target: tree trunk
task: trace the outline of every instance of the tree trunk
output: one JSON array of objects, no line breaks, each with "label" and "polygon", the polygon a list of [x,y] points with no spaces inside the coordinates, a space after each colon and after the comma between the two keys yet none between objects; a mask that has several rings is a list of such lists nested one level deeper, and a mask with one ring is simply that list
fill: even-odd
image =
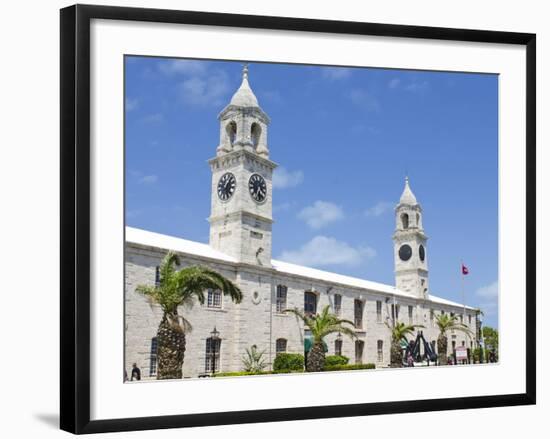
[{"label": "tree trunk", "polygon": [[391,345],[390,360],[390,367],[394,368],[398,368],[403,367],[403,354],[400,343],[399,341],[392,341]]},{"label": "tree trunk", "polygon": [[438,359],[439,365],[447,365],[447,348],[448,342],[447,338],[444,334],[440,334],[437,340]]},{"label": "tree trunk", "polygon": [[307,359],[306,371],[311,372],[318,372],[323,370],[325,363],[325,356],[324,347],[322,342],[315,342],[312,347],[308,354]]},{"label": "tree trunk", "polygon": [[185,334],[182,329],[170,323],[170,322],[165,312],[158,329],[157,336],[157,379],[182,379],[182,370],[186,341]]}]

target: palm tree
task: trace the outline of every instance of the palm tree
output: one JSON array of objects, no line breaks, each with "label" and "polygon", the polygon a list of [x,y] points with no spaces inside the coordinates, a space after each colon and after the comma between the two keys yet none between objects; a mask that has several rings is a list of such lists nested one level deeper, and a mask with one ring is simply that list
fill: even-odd
[{"label": "palm tree", "polygon": [[236,285],[217,272],[202,266],[190,266],[177,271],[174,266],[179,264],[179,256],[170,250],[163,260],[159,268],[160,280],[157,286],[139,285],[135,291],[144,295],[149,299],[150,303],[159,305],[163,311],[163,315],[157,331],[157,379],[182,379],[182,370],[186,341],[185,334],[192,329],[188,321],[178,314],[178,306],[186,304],[192,305],[196,298],[202,305],[205,300],[204,291],[210,289],[221,290],[224,295],[229,295],[236,304],[242,300],[242,292]]},{"label": "palm tree", "polygon": [[311,332],[312,338],[312,346],[307,356],[306,371],[311,372],[318,372],[323,370],[325,362],[325,355],[323,338],[332,333],[341,333],[350,336],[352,339],[356,337],[354,330],[344,325],[350,325],[354,328],[354,322],[347,320],[338,318],[336,315],[329,312],[330,305],[326,305],[323,309],[320,314],[313,315],[309,315],[297,309],[298,308],[284,310],[284,312],[289,312],[294,314],[300,318]]},{"label": "palm tree", "polygon": [[457,330],[463,332],[471,338],[472,332],[468,327],[468,326],[458,321],[458,316],[454,315],[442,314],[436,316],[436,325],[438,326],[440,333],[437,340],[438,359],[439,365],[447,364],[447,353],[448,343],[447,332]]},{"label": "palm tree", "polygon": [[390,363],[390,367],[403,367],[403,354],[401,344],[402,339],[407,343],[407,336],[412,335],[417,328],[424,328],[424,325],[408,325],[401,322],[397,322],[393,327],[386,324],[391,331],[391,340]]}]

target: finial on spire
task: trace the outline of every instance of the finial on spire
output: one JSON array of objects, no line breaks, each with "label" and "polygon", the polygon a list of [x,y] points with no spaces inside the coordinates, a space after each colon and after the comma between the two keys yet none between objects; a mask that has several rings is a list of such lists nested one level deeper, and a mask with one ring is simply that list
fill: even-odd
[{"label": "finial on spire", "polygon": [[259,107],[257,99],[252,90],[248,81],[249,64],[247,62],[243,64],[242,77],[242,82],[239,88],[232,98],[230,104],[233,105],[243,107]]},{"label": "finial on spire", "polygon": [[400,200],[400,204],[416,205],[417,201],[415,196],[410,188],[408,175],[406,175],[405,180],[405,187],[401,196]]}]

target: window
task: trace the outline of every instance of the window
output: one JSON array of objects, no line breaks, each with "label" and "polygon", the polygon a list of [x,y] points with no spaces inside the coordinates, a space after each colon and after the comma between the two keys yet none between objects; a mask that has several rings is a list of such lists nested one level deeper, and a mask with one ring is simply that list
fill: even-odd
[{"label": "window", "polygon": [[226,127],[227,138],[228,138],[230,145],[233,145],[236,139],[237,130],[237,126],[235,122],[231,121]]},{"label": "window", "polygon": [[161,267],[157,266],[155,268],[155,286],[158,287],[160,286],[160,268]]},{"label": "window", "polygon": [[430,321],[433,325],[434,321],[434,310],[432,309],[430,309]]},{"label": "window", "polygon": [[305,292],[304,297],[304,312],[307,314],[316,314],[316,310],[317,300],[316,294],[312,292]]},{"label": "window", "polygon": [[417,227],[420,227],[420,215],[418,212],[416,215],[416,221]]},{"label": "window", "polygon": [[278,285],[277,287],[276,298],[276,311],[277,313],[281,313],[286,309],[287,305],[287,287],[283,285]]},{"label": "window", "polygon": [[470,315],[468,315],[468,323],[471,327],[472,320],[472,316]]},{"label": "window", "polygon": [[391,306],[392,318],[393,322],[398,321],[399,317],[399,305],[396,305],[392,304]]},{"label": "window", "polygon": [[463,322],[464,318],[462,314],[460,316],[460,323],[463,324]]},{"label": "window", "polygon": [[335,355],[341,356],[342,354],[342,348],[343,342],[344,341],[336,339],[338,340],[335,340],[335,347],[334,349]]},{"label": "window", "polygon": [[356,340],[358,341],[355,341],[355,364],[362,364],[363,360],[363,356],[364,342],[360,340]]},{"label": "window", "polygon": [[157,372],[157,354],[158,350],[157,337],[155,337],[151,339],[150,357],[150,365],[149,374],[151,377],[156,376]]},{"label": "window", "polygon": [[377,343],[377,361],[379,362],[383,362],[383,340],[378,340]]},{"label": "window", "polygon": [[283,338],[280,338],[276,340],[276,354],[285,353],[287,349],[287,340]]},{"label": "window", "polygon": [[363,328],[363,303],[361,300],[355,299],[354,302],[354,319],[355,327],[359,329]]},{"label": "window", "polygon": [[210,308],[221,308],[221,300],[222,294],[220,290],[216,290],[210,289],[208,291],[207,306]]},{"label": "window", "polygon": [[211,337],[206,339],[206,349],[205,368],[205,372],[214,373],[220,370],[219,364],[221,341],[221,339]]},{"label": "window", "polygon": [[378,323],[382,322],[382,301],[377,301],[376,304],[376,319]]},{"label": "window", "polygon": [[409,218],[408,214],[404,213],[401,216],[402,228],[404,229],[408,229],[409,225]]},{"label": "window", "polygon": [[464,339],[461,343],[462,346],[465,347],[465,342]]},{"label": "window", "polygon": [[409,324],[413,324],[413,306],[409,305],[408,308],[408,314]]},{"label": "window", "polygon": [[339,294],[335,294],[334,297],[334,312],[336,315],[340,315],[341,313],[341,308],[342,296]]},{"label": "window", "polygon": [[255,123],[253,123],[251,129],[251,139],[254,147],[256,148],[258,145],[260,141],[261,132],[261,128],[259,124]]}]

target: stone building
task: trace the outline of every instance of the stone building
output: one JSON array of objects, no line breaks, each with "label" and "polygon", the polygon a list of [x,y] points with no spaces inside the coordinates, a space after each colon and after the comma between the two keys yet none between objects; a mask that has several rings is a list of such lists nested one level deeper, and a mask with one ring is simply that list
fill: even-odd
[{"label": "stone building", "polygon": [[[245,66],[241,85],[219,117],[220,127],[220,142],[215,157],[208,161],[212,172],[210,229],[209,244],[201,243],[127,227],[125,255],[125,369],[130,372],[133,362],[140,367],[144,378],[156,376],[156,333],[162,311],[134,291],[139,284],[154,284],[158,279],[158,265],[169,250],[177,251],[181,259],[182,266],[200,264],[211,267],[239,285],[243,292],[243,302],[236,304],[216,291],[207,291],[204,305],[196,304],[180,311],[194,327],[187,335],[187,346],[184,365],[184,377],[197,377],[213,371],[242,371],[242,358],[246,349],[254,345],[263,350],[270,367],[277,353],[284,352],[304,353],[304,340],[309,336],[298,318],[280,311],[294,307],[313,312],[329,305],[334,313],[355,322],[356,339],[334,336],[327,337],[328,354],[341,354],[350,358],[350,363],[373,362],[378,367],[387,367],[390,360],[390,331],[387,324],[397,321],[424,325],[423,333],[426,340],[434,345],[438,335],[434,317],[441,313],[454,313],[475,333],[478,310],[433,295],[429,287],[426,235],[423,228],[423,212],[406,179],[403,193],[395,209],[396,227],[393,237],[396,285],[388,285],[288,263],[272,259],[272,174],[277,165],[270,158],[267,137],[270,120],[260,107],[248,81],[248,70]],[[461,332],[449,335],[449,355],[455,346],[476,347],[477,342]]]}]

